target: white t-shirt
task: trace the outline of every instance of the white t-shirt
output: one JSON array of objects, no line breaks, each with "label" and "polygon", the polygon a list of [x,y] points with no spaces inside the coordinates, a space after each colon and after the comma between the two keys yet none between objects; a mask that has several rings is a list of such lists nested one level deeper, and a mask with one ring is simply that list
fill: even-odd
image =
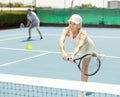
[{"label": "white t-shirt", "polygon": [[33,12],[30,13],[32,14],[27,14],[27,18],[28,20],[33,21],[34,19],[33,25],[35,23],[39,23],[40,21],[36,14]]}]

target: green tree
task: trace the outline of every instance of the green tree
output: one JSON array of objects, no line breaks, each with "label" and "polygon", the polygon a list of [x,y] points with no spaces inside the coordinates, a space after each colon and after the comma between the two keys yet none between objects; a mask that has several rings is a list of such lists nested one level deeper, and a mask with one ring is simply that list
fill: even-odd
[{"label": "green tree", "polygon": [[14,7],[22,7],[25,6],[21,3],[15,2],[14,5]]},{"label": "green tree", "polygon": [[75,6],[75,8],[96,8],[96,6],[93,6],[93,5],[89,3],[90,4],[82,4],[79,6]]},{"label": "green tree", "polygon": [[9,2],[7,5],[7,7],[13,7],[14,6],[13,3]]}]

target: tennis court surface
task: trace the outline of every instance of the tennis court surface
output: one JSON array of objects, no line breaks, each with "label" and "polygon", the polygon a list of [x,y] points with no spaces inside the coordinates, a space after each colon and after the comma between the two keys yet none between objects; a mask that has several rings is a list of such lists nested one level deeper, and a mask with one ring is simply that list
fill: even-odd
[{"label": "tennis court surface", "polygon": [[[62,60],[61,55],[58,44],[60,35],[63,28],[64,27],[40,27],[41,31],[43,35],[43,39],[41,40],[39,39],[39,35],[35,29],[32,30],[32,40],[30,41],[26,41],[26,40],[28,36],[27,28],[23,29],[0,30],[0,97],[81,97],[79,95],[81,91],[85,91],[87,97],[120,97],[120,61],[120,52],[119,54],[120,47],[119,43],[120,39],[120,29],[118,28],[89,28],[85,27],[84,29],[86,30],[88,34],[94,41],[96,45],[97,51],[99,53],[106,54],[107,56],[106,60],[103,62],[101,67],[99,71],[96,75],[89,77],[89,83],[79,82],[81,74],[77,67],[75,64]],[[66,50],[70,55],[72,51],[74,49],[73,44],[71,44],[66,41]],[[32,50],[27,50],[26,47],[27,44],[32,44],[33,47]]]}]

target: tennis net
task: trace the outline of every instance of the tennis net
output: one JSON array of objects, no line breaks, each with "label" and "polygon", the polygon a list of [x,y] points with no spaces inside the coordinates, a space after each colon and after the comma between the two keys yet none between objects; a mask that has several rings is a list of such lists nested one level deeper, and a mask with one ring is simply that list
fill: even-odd
[{"label": "tennis net", "polygon": [[[7,74],[0,74],[0,97],[120,97],[120,85],[108,84],[99,83],[91,82],[84,82],[76,81],[64,80],[48,78],[42,78],[34,77],[22,76]],[[84,94],[84,96],[81,95]]]}]

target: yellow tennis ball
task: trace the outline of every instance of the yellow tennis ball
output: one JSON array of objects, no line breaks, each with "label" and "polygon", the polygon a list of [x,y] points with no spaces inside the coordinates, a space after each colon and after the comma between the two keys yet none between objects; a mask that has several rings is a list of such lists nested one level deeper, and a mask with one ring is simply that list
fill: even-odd
[{"label": "yellow tennis ball", "polygon": [[27,50],[32,50],[33,47],[32,44],[27,44],[26,47]]}]

